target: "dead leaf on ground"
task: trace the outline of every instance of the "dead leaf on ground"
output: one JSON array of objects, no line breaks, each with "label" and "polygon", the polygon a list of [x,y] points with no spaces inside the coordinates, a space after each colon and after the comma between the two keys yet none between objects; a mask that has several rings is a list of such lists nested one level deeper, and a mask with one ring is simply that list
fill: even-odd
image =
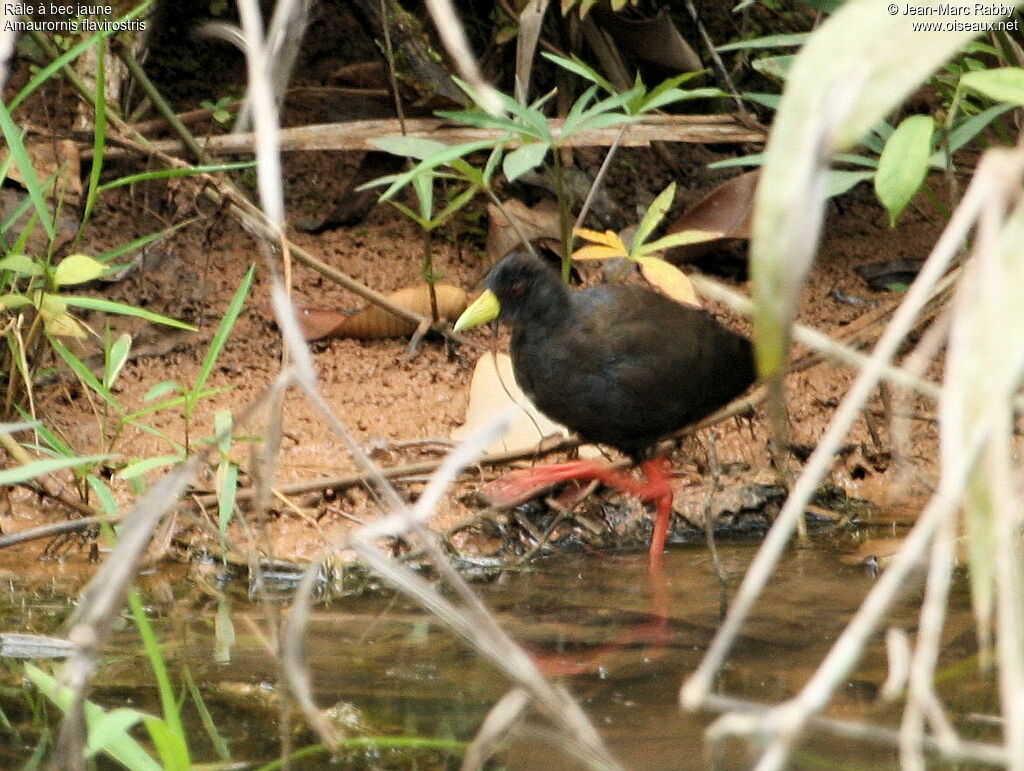
[{"label": "dead leaf on ground", "polygon": [[[505,433],[487,448],[487,453],[498,452],[525,451],[534,448],[545,438],[556,435],[569,436],[570,430],[552,421],[537,410],[516,383],[510,358],[507,354],[499,353],[494,355],[486,354],[478,360],[471,380],[469,398],[464,423],[451,432],[452,441],[462,441],[481,427],[512,406],[518,407]],[[590,445],[580,448],[583,457],[600,454],[596,447]]]},{"label": "dead leaf on ground", "polygon": [[597,8],[597,18],[602,26],[618,44],[641,59],[677,72],[695,72],[703,68],[699,57],[680,32],[666,8],[662,8],[654,17],[635,19]]},{"label": "dead leaf on ground", "polygon": [[[44,192],[51,198],[60,195],[63,201],[77,205],[82,194],[81,173],[81,160],[76,144],[71,140],[32,139],[25,142],[25,146],[37,178],[41,184],[53,177],[53,183],[45,187]],[[8,167],[7,177],[23,186],[25,182],[22,171],[15,162]],[[6,161],[8,153],[6,148],[0,151],[0,164]]]},{"label": "dead leaf on ground", "polygon": [[718,186],[685,212],[667,228],[667,233],[687,231],[714,231],[722,234],[721,238],[678,246],[667,251],[665,258],[672,262],[681,262],[696,259],[732,241],[749,239],[754,199],[760,171],[754,170],[733,178]]},{"label": "dead leaf on ground", "polygon": [[[350,315],[341,311],[322,309],[300,309],[299,322],[307,341],[336,337],[350,337],[360,339],[374,339],[409,336],[415,332],[416,325],[393,314],[384,308],[376,305],[370,305]],[[465,291],[459,287],[449,284],[435,284],[435,288],[439,317],[453,322],[468,305],[468,297]],[[432,312],[428,285],[424,285],[408,287],[387,295],[387,299],[395,305],[429,317]]]},{"label": "dead leaf on ground", "polygon": [[[545,239],[558,241],[560,237],[558,211],[554,203],[545,200],[530,208],[516,198],[502,202],[506,211],[515,218],[526,239],[531,242]],[[489,219],[488,230],[485,249],[489,267],[494,265],[522,243],[520,237],[503,212],[494,203],[489,203],[487,207]]]}]

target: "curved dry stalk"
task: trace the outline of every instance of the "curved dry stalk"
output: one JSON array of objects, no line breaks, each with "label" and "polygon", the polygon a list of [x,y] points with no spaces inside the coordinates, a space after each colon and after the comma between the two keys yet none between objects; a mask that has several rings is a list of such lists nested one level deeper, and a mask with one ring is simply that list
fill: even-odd
[{"label": "curved dry stalk", "polygon": [[465,771],[469,771],[483,768],[487,759],[491,757],[502,738],[508,733],[529,705],[529,696],[526,691],[520,688],[514,688],[505,694],[490,710],[465,754],[461,768]]},{"label": "curved dry stalk", "polygon": [[491,115],[502,115],[501,102],[497,92],[483,77],[471,50],[462,24],[450,0],[426,0],[426,5],[442,43],[454,62],[463,79],[472,89],[474,100]]},{"label": "curved dry stalk", "polygon": [[[809,728],[833,736],[894,748],[898,747],[899,739],[898,732],[886,727],[851,721],[812,715],[808,723]],[[941,748],[947,761],[974,763],[997,766],[1003,766],[1006,762],[1006,752],[999,746],[973,741],[960,741],[952,749]],[[705,705],[709,709],[736,715],[738,723],[745,723],[767,713],[772,707],[740,698],[712,694]],[[925,736],[923,742],[925,750],[936,752],[941,750],[935,739]],[[717,732],[709,736],[709,741],[716,742],[733,732],[721,733]]]},{"label": "curved dry stalk", "polygon": [[921,610],[916,645],[910,660],[907,700],[900,728],[900,759],[902,767],[911,771],[925,771],[924,744],[926,721],[930,723],[941,747],[946,750],[956,745],[957,737],[945,718],[933,685],[933,677],[940,650],[941,638],[954,563],[957,519],[955,515],[949,517],[941,526],[932,544],[924,599]]}]

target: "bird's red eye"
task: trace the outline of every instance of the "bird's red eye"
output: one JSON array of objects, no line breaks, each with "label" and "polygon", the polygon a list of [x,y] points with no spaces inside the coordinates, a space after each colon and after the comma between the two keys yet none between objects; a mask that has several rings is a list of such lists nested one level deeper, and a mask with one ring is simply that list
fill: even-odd
[{"label": "bird's red eye", "polygon": [[525,283],[522,281],[515,281],[508,286],[507,293],[510,297],[518,297],[523,295],[525,288]]}]

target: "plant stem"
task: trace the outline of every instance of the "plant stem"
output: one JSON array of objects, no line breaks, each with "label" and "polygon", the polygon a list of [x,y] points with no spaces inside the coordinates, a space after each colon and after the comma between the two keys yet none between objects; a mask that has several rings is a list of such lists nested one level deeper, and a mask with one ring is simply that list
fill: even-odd
[{"label": "plant stem", "polygon": [[427,284],[431,310],[431,316],[432,322],[436,324],[439,319],[435,286],[436,280],[432,259],[432,229],[423,229],[423,257],[421,269],[422,274]]},{"label": "plant stem", "polygon": [[565,283],[569,282],[571,267],[572,233],[569,215],[569,204],[565,187],[564,168],[558,147],[553,147],[552,152],[554,163],[553,167],[555,178],[556,194],[558,201],[559,221],[562,246],[562,278]]}]

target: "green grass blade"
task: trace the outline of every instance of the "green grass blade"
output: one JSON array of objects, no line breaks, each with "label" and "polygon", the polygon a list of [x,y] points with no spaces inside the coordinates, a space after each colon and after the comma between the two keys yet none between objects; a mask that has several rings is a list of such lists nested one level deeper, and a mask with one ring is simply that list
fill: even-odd
[{"label": "green grass blade", "polygon": [[93,391],[98,395],[110,406],[120,412],[121,408],[119,403],[112,393],[91,371],[88,367],[56,338],[50,338],[50,343],[53,348],[73,372]]},{"label": "green grass blade", "polygon": [[8,104],[8,109],[12,112],[22,103],[37,89],[54,75],[59,69],[68,64],[95,43],[99,36],[95,34],[84,39],[69,49],[40,70],[21,90]]},{"label": "green grass blade", "polygon": [[56,458],[36,460],[16,467],[0,470],[0,486],[7,486],[23,483],[42,475],[80,466],[89,466],[112,457],[108,455],[91,455],[69,458]]},{"label": "green grass blade", "polygon": [[106,264],[125,254],[144,247],[153,241],[171,234],[182,228],[195,222],[197,218],[191,218],[163,229],[132,240],[96,255],[97,260]]},{"label": "green grass blade", "polygon": [[122,186],[150,180],[159,180],[208,173],[212,174],[221,172],[245,169],[255,167],[256,163],[251,161],[233,163],[219,164],[181,168],[164,169],[125,176],[99,186],[99,192],[105,192]]},{"label": "green grass blade", "polygon": [[164,747],[162,754],[165,760],[172,758],[176,761],[175,767],[184,769],[189,767],[189,755],[180,711],[170,679],[165,660],[158,640],[146,614],[142,601],[136,589],[132,589],[128,596],[129,604],[133,618],[157,681],[158,691],[167,728],[170,747]]},{"label": "green grass blade", "polygon": [[105,95],[105,52],[106,48],[101,39],[97,38],[98,42],[96,54],[96,70],[94,100],[94,131],[93,154],[87,194],[80,225],[78,235],[83,231],[90,219],[93,208],[100,191],[100,177],[102,172],[106,139],[106,123],[107,117]]},{"label": "green grass blade", "polygon": [[235,293],[218,327],[201,366],[194,385],[191,391],[196,392],[201,391],[210,375],[223,348],[232,331],[248,295],[254,276],[256,265],[252,264],[247,272],[241,284]]},{"label": "green grass blade", "polygon": [[185,667],[182,672],[187,690],[198,713],[202,724],[218,756],[223,762],[231,761],[231,752],[227,742],[221,734],[213,717],[206,705],[201,692],[195,683],[189,669]]},{"label": "green grass blade", "polygon": [[60,295],[60,299],[68,305],[77,307],[140,318],[154,323],[158,323],[187,331],[196,331],[196,327],[174,319],[133,306],[118,302],[98,298],[70,295]]},{"label": "green grass blade", "polygon": [[15,163],[20,171],[26,188],[50,240],[56,239],[56,232],[43,191],[44,189],[39,182],[36,172],[23,141],[23,132],[19,130],[13,121],[10,113],[4,104],[0,104],[0,130],[3,134]]}]

